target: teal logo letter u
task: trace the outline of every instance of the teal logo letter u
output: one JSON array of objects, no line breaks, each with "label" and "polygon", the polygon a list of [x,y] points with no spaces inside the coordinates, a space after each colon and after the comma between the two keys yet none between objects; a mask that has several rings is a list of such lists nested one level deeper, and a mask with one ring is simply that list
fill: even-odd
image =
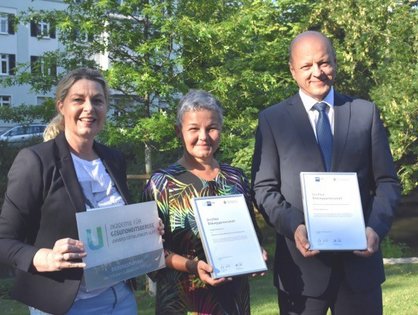
[{"label": "teal logo letter u", "polygon": [[102,229],[101,227],[97,227],[96,230],[96,235],[93,235],[91,228],[86,230],[87,234],[87,237],[88,247],[93,250],[97,250],[103,247],[103,236]]}]

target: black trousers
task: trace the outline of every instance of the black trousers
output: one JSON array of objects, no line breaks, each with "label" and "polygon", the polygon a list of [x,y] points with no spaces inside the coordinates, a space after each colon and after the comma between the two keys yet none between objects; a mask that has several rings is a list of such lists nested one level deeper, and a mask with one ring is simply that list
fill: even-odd
[{"label": "black trousers", "polygon": [[382,315],[383,311],[382,300],[382,290],[380,285],[368,291],[356,292],[352,291],[343,277],[343,271],[340,265],[334,269],[327,289],[324,294],[319,297],[311,297],[299,295],[294,295],[278,290],[278,299],[280,315],[326,315],[329,308],[333,315]]}]

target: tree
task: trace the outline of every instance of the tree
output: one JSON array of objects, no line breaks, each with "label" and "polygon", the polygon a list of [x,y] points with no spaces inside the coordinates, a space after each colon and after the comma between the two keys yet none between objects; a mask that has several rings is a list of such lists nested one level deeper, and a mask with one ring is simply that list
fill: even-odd
[{"label": "tree", "polygon": [[16,107],[0,106],[0,116],[3,121],[8,122],[13,122],[23,124],[29,124],[36,121],[41,121],[45,122],[50,120],[55,114],[55,108],[54,103],[52,99],[48,99],[40,106],[25,105],[21,105]]},{"label": "tree", "polygon": [[389,26],[385,36],[386,48],[383,52],[383,58],[376,71],[376,85],[372,88],[370,93],[372,97],[381,107],[384,120],[389,131],[389,137],[393,154],[398,167],[398,173],[402,181],[404,194],[418,187],[418,83],[418,11],[416,7],[411,9],[408,5],[395,7],[392,18],[387,21]]},{"label": "tree", "polygon": [[[53,12],[29,12],[20,20],[43,19],[55,25],[65,46],[65,52],[50,52],[46,57],[64,69],[70,69],[82,65],[97,66],[101,61],[95,57],[99,53],[108,56],[111,61],[105,75],[119,99],[113,106],[115,114],[105,133],[105,140],[112,143],[120,142],[141,143],[157,152],[168,152],[179,145],[174,136],[173,127],[175,106],[180,96],[192,88],[207,89],[222,101],[226,117],[219,159],[249,171],[252,154],[257,115],[260,110],[293,94],[297,89],[288,70],[288,47],[291,39],[304,30],[313,29],[322,31],[332,39],[337,52],[338,68],[337,89],[345,93],[374,100],[381,110],[383,120],[390,133],[391,148],[406,192],[417,186],[417,84],[417,16],[416,1],[380,0],[355,1],[271,0],[126,0],[121,4],[116,0],[65,0],[69,10]],[[20,65],[22,76],[16,76],[16,82],[31,82],[35,88],[49,88],[56,79],[47,80],[23,72],[25,65]]]},{"label": "tree", "polygon": [[178,26],[181,38],[183,78],[187,86],[193,88],[202,88],[211,92],[221,100],[226,116],[221,147],[221,159],[240,167],[249,173],[254,143],[254,133],[257,122],[257,115],[260,110],[288,96],[296,90],[288,69],[288,46],[292,37],[301,31],[303,23],[302,16],[308,16],[311,1],[226,1],[205,1],[203,8],[201,1],[180,1],[182,17]]},{"label": "tree", "polygon": [[[167,124],[171,123],[170,107],[174,104],[181,82],[177,79],[178,75],[176,47],[174,39],[173,24],[174,1],[131,0],[120,3],[115,0],[87,0],[83,1],[65,0],[69,7],[64,11],[29,11],[20,16],[20,21],[27,23],[34,20],[43,20],[48,22],[59,31],[59,39],[65,47],[65,51],[48,52],[44,58],[48,58],[49,62],[54,62],[65,72],[80,66],[103,67],[107,69],[104,73],[116,99],[111,111],[114,115],[108,124],[104,136],[108,142],[113,143],[121,141],[144,144],[146,153],[146,171],[151,172],[150,148],[153,146],[160,150],[170,149],[175,145],[172,136],[168,133]],[[41,77],[29,71],[28,65],[19,65],[19,74],[9,84],[30,83],[35,90],[48,91],[60,78]],[[108,59],[110,63],[108,68],[106,63]]]},{"label": "tree", "polygon": [[403,185],[403,192],[406,193],[418,186],[418,102],[417,98],[418,58],[418,20],[417,1],[378,0],[358,1],[345,1],[331,0],[326,3],[320,3],[312,13],[309,27],[321,30],[332,39],[337,52],[338,66],[338,88],[346,93],[373,100],[380,109],[384,123],[388,130],[391,148],[398,170],[398,174]]},{"label": "tree", "polygon": [[[178,90],[177,71],[177,59],[173,28],[173,20],[174,1],[154,1],[150,0],[134,1],[124,1],[121,5],[114,0],[88,0],[80,4],[69,2],[68,10],[63,13],[58,26],[62,31],[62,40],[65,44],[68,51],[78,59],[81,55],[85,61],[98,53],[106,54],[111,63],[106,75],[111,87],[129,98],[129,102],[122,103],[125,107],[117,106],[117,115],[110,126],[112,130],[121,132],[113,132],[114,136],[121,135],[131,140],[144,143],[146,155],[146,173],[151,172],[150,149],[153,144],[161,149],[167,148],[164,144],[171,143],[167,138],[166,128],[154,128],[169,121],[164,109],[173,104],[173,100]],[[83,34],[87,38],[88,44],[76,40]]]},{"label": "tree", "polygon": [[[224,104],[226,120],[221,159],[249,170],[253,146],[253,137],[258,110],[288,95],[295,90],[287,68],[287,50],[289,39],[301,29],[300,16],[307,16],[310,1],[235,1],[210,0],[206,1],[172,1],[128,0],[120,4],[115,0],[90,0],[80,1],[66,0],[68,7],[67,11],[41,12],[31,11],[20,20],[42,19],[54,24],[65,47],[65,54],[61,52],[48,53],[63,69],[70,69],[80,65],[96,65],[99,60],[91,58],[99,53],[109,56],[110,64],[105,76],[112,88],[121,94],[115,109],[117,114],[105,133],[107,141],[116,142],[127,139],[132,142],[143,142],[147,148],[153,147],[159,151],[169,150],[178,145],[173,136],[172,124],[174,120],[173,109],[179,96],[191,88],[201,88],[213,92]],[[41,78],[36,78],[36,86],[48,86],[49,82],[41,85]],[[34,81],[35,77],[27,74],[22,79]]]}]

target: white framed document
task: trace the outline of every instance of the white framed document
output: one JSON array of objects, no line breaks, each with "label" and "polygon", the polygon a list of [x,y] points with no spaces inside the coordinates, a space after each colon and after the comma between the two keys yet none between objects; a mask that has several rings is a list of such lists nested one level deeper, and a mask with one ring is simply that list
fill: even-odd
[{"label": "white framed document", "polygon": [[155,201],[104,208],[90,209],[85,212],[78,212],[76,215],[79,238],[84,244],[87,255],[83,260],[86,264],[84,271],[85,286],[87,291],[110,286],[120,281],[128,279],[165,267],[165,260],[161,235],[158,231],[159,219]]},{"label": "white framed document", "polygon": [[357,173],[307,172],[301,172],[300,175],[303,200],[304,214],[306,227],[311,250],[326,250],[333,251],[364,250],[367,248],[367,244],[364,219],[357,177]]},{"label": "white framed document", "polygon": [[241,193],[236,195],[218,196],[192,198],[192,204],[196,220],[207,261],[213,268],[212,277],[216,279],[219,278],[259,272],[267,270],[265,262],[262,256],[262,252],[245,199]]}]

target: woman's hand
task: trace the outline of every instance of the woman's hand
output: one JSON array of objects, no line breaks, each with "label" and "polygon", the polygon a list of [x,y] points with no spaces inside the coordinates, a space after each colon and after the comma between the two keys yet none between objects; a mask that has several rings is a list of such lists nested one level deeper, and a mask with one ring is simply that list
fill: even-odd
[{"label": "woman's hand", "polygon": [[157,228],[158,231],[161,236],[164,235],[165,231],[164,229],[165,227],[161,219],[159,218],[158,224],[159,222],[159,224]]},{"label": "woman's hand", "polygon": [[81,241],[68,238],[56,240],[53,249],[43,248],[39,249],[36,253],[33,259],[33,264],[35,268],[38,272],[46,272],[59,271],[63,269],[72,268],[83,268],[87,265],[85,263],[73,260],[79,260],[87,255],[84,249],[84,245]]},{"label": "woman's hand", "polygon": [[225,282],[233,280],[231,278],[224,278],[214,279],[210,276],[213,269],[211,266],[202,260],[193,259],[189,259],[178,254],[174,253],[170,253],[166,258],[166,267],[174,269],[183,272],[194,274],[200,278],[200,280],[206,284],[213,286],[217,286]]},{"label": "woman's hand", "polygon": [[[268,252],[262,247],[261,246],[261,251],[263,260],[267,263],[268,257]],[[253,273],[252,276],[254,277],[260,275],[260,276],[264,276],[266,272],[261,272],[257,273]]]},{"label": "woman's hand", "polygon": [[210,265],[205,262],[201,260],[198,260],[196,264],[196,274],[201,280],[203,282],[206,284],[213,286],[217,286],[225,282],[230,281],[233,279],[231,278],[225,278],[213,279],[210,274],[213,270],[213,269]]}]

